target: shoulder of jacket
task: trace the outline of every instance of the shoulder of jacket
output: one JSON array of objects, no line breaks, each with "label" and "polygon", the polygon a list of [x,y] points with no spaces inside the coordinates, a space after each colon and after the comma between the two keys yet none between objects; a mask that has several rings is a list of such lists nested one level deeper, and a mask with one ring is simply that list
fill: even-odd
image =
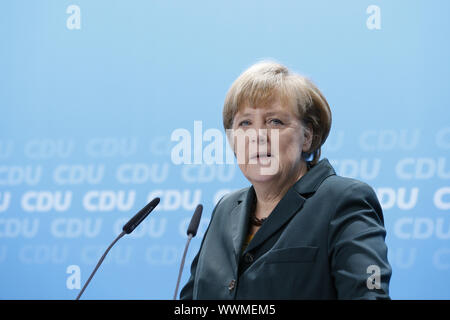
[{"label": "shoulder of jacket", "polygon": [[239,200],[244,200],[247,193],[250,187],[246,187],[238,190],[232,191],[226,194],[217,202],[215,206],[212,214],[211,219],[217,214],[221,215],[221,212],[227,212],[235,207],[239,204]]},{"label": "shoulder of jacket", "polygon": [[320,187],[323,191],[331,195],[341,196],[344,194],[368,194],[372,195],[376,193],[371,186],[364,182],[353,178],[338,176],[340,175],[333,175],[324,180],[324,181]]},{"label": "shoulder of jacket", "polygon": [[245,188],[239,189],[228,193],[223,196],[219,201],[217,205],[230,205],[237,204],[239,200],[244,200],[247,193],[250,188],[251,187],[247,187]]}]

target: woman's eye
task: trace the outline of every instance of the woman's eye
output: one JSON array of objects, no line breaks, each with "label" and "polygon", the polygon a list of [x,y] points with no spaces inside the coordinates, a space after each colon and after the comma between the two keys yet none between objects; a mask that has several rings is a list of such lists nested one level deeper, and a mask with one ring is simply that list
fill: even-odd
[{"label": "woman's eye", "polygon": [[244,120],[240,122],[239,125],[240,126],[247,126],[251,123],[247,120]]},{"label": "woman's eye", "polygon": [[282,125],[283,123],[281,120],[277,119],[270,119],[269,122],[276,125]]}]

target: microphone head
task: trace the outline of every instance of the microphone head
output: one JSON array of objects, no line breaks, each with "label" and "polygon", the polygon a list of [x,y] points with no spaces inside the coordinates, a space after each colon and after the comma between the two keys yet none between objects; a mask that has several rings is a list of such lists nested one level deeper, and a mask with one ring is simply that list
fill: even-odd
[{"label": "microphone head", "polygon": [[159,203],[160,202],[160,198],[158,197],[154,198],[145,208],[144,206],[144,210],[146,207],[151,207],[155,208]]},{"label": "microphone head", "polygon": [[192,235],[192,237],[195,237],[198,229],[202,213],[203,207],[200,203],[196,208],[196,209],[192,217],[189,225],[187,231],[187,236]]},{"label": "microphone head", "polygon": [[154,199],[143,208],[132,218],[128,221],[128,223],[123,226],[123,230],[126,234],[130,234],[148,215],[159,203],[161,198],[157,197]]}]

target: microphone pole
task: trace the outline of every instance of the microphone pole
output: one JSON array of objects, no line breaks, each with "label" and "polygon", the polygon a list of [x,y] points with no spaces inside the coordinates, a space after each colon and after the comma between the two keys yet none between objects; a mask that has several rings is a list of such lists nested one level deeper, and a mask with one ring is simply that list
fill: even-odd
[{"label": "microphone pole", "polygon": [[188,240],[187,240],[183,255],[182,260],[180,267],[177,281],[174,295],[173,300],[176,300],[180,282],[187,252],[191,239],[196,235],[199,225],[202,213],[203,207],[200,203],[196,208],[187,230]]},{"label": "microphone pole", "polygon": [[109,251],[119,239],[125,235],[125,233],[123,230],[119,235],[110,245],[104,253],[102,257],[100,259],[95,268],[91,274],[87,281],[80,292],[76,298],[76,300],[79,300],[81,296],[90,282],[92,278],[103,261]]},{"label": "microphone pole", "polygon": [[81,296],[90,282],[92,278],[98,269],[108,253],[115,243],[126,234],[130,234],[148,215],[160,202],[160,198],[158,197],[154,199],[143,208],[123,226],[123,230],[110,245],[104,253],[97,264],[87,281],[80,292],[76,298],[76,300],[79,300]]}]

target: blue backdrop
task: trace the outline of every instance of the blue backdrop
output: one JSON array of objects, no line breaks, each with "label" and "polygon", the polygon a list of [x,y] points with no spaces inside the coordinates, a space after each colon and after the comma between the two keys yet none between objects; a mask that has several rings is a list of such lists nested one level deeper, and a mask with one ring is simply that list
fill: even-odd
[{"label": "blue backdrop", "polygon": [[170,138],[175,129],[184,128],[193,134],[195,120],[202,121],[202,131],[215,128],[223,131],[221,113],[225,95],[230,85],[241,72],[260,59],[271,58],[312,79],[326,96],[333,112],[333,126],[322,155],[330,160],[339,174],[363,180],[373,186],[383,206],[387,231],[388,256],[393,269],[390,290],[393,299],[450,299],[450,110],[449,1],[363,0],[347,1],[90,1],[86,0],[36,1],[11,0],[0,3],[0,299],[74,299],[104,250],[120,231],[123,224],[154,196],[161,196],[161,205],[133,234],[122,239],[112,250],[84,294],[84,299],[171,299],[186,238],[186,227],[197,203],[202,203],[205,208],[198,236],[192,241],[181,282],[187,281],[191,261],[198,249],[215,203],[224,193],[250,185],[235,165],[175,165],[170,158],[175,143]]}]

